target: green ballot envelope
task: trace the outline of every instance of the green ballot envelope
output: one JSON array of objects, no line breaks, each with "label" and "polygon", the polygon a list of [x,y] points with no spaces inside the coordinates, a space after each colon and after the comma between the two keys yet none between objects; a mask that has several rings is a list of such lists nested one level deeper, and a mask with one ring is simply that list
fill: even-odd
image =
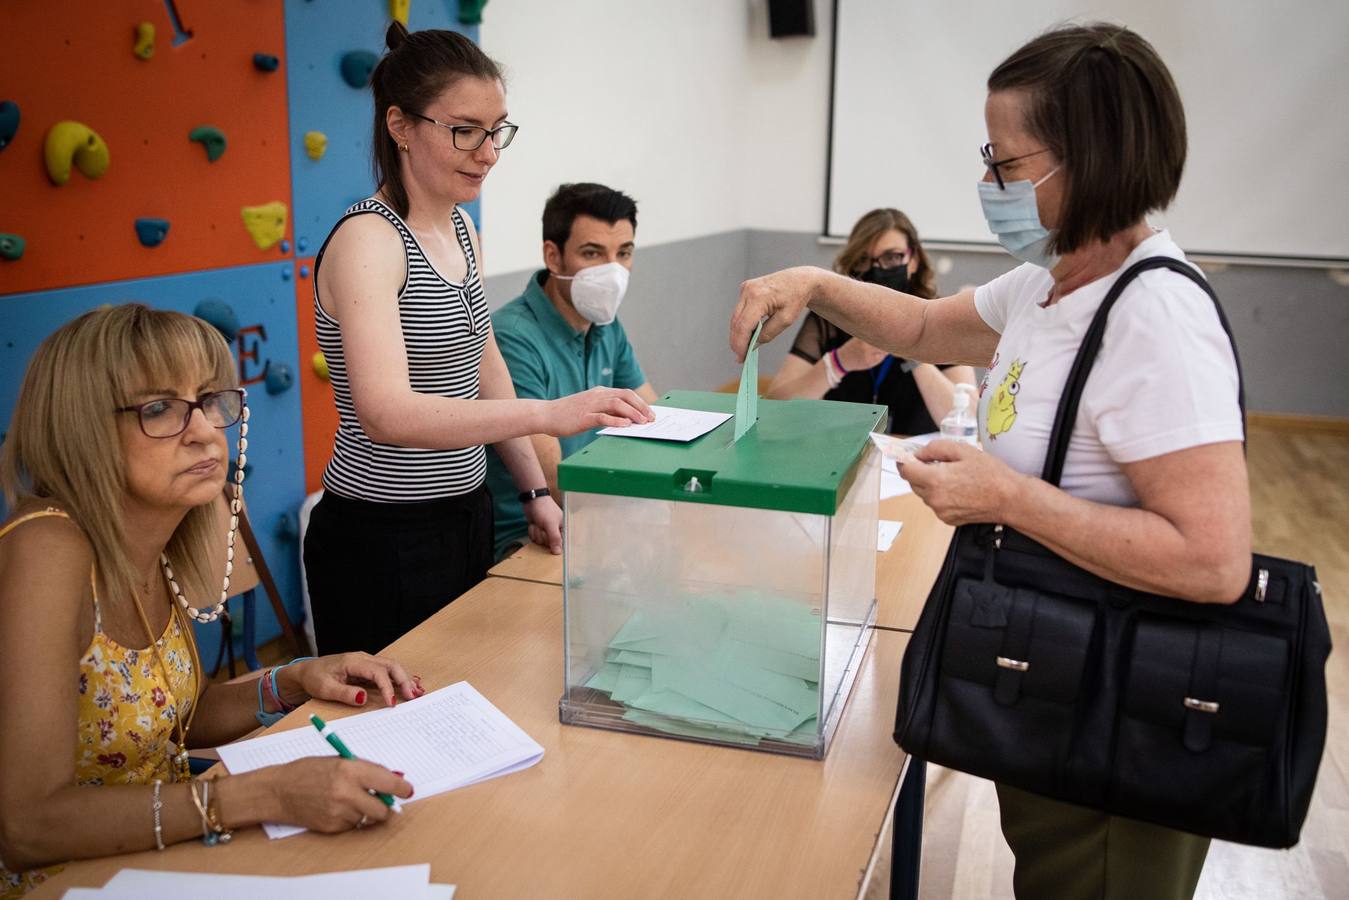
[{"label": "green ballot envelope", "polygon": [[732,414],[732,418],[689,442],[606,434],[560,463],[559,484],[565,495],[565,690],[559,705],[562,722],[823,758],[862,658],[875,614],[875,569],[881,456],[867,436],[883,424],[886,407],[812,400],[757,401],[752,427],[736,426],[737,395],[678,391],[661,398],[660,406]]}]

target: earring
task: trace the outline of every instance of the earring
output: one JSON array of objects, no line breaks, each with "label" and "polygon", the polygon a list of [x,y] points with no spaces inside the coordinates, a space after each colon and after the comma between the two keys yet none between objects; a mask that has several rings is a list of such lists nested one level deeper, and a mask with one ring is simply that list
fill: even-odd
[{"label": "earring", "polygon": [[405,143],[401,145],[401,150],[404,152],[408,152],[409,149],[408,144]]}]

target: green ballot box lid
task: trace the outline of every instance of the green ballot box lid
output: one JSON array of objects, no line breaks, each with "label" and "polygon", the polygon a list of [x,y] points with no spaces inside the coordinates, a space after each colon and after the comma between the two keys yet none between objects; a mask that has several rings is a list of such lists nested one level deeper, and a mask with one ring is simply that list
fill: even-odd
[{"label": "green ballot box lid", "polygon": [[[734,417],[689,443],[604,434],[562,462],[558,470],[561,490],[828,515],[835,514],[869,445],[869,436],[888,412],[885,406],[818,400],[797,399],[784,401],[759,400],[756,426],[736,442]],[[712,412],[735,413],[735,394],[673,390],[662,398],[659,405]]]}]

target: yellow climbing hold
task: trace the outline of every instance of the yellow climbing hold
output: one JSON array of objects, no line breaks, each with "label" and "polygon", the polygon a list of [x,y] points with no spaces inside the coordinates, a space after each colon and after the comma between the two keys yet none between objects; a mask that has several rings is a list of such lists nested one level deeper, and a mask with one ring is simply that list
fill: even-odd
[{"label": "yellow climbing hold", "polygon": [[66,120],[59,122],[48,131],[45,141],[44,154],[46,168],[52,182],[58,186],[66,184],[70,177],[72,162],[88,179],[97,179],[106,172],[110,164],[109,148],[100,136],[87,126],[79,122]]},{"label": "yellow climbing hold", "polygon": [[323,381],[330,381],[330,376],[327,361],[322,351],[314,353],[311,359],[311,363],[314,374]]},{"label": "yellow climbing hold", "polygon": [[406,27],[408,24],[411,0],[389,0],[389,12],[391,17],[399,22]]},{"label": "yellow climbing hold", "polygon": [[305,133],[303,140],[306,152],[310,159],[317,161],[322,158],[326,150],[327,142],[326,136],[323,132],[317,131],[310,131]]},{"label": "yellow climbing hold", "polygon": [[155,49],[154,43],[156,32],[155,26],[146,20],[138,24],[135,29],[135,41],[133,47],[133,53],[142,60],[148,60],[154,55]]},{"label": "yellow climbing hold", "polygon": [[241,212],[245,227],[261,250],[268,250],[284,237],[287,215],[287,207],[283,202],[275,201],[267,204],[242,208]]}]

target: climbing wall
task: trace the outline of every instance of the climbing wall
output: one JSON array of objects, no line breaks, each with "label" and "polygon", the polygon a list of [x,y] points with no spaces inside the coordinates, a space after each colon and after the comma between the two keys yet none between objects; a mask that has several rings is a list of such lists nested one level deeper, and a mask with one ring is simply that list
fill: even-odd
[{"label": "climbing wall", "polygon": [[[373,102],[359,75],[381,51],[391,12],[390,0],[123,0],[113,5],[67,0],[6,0],[0,40],[0,432],[7,428],[26,363],[41,339],[70,318],[97,305],[132,301],[203,315],[230,337],[252,412],[246,501],[258,537],[293,620],[301,618],[296,512],[307,492],[317,489],[337,425],[330,387],[315,362],[312,259],[343,208],[373,191],[369,163]],[[410,7],[409,28],[455,28],[476,39],[476,27],[459,24],[456,0],[395,0],[392,7]],[[265,601],[260,603],[259,644],[280,633]],[[208,667],[218,647],[218,625],[198,632]]]}]

